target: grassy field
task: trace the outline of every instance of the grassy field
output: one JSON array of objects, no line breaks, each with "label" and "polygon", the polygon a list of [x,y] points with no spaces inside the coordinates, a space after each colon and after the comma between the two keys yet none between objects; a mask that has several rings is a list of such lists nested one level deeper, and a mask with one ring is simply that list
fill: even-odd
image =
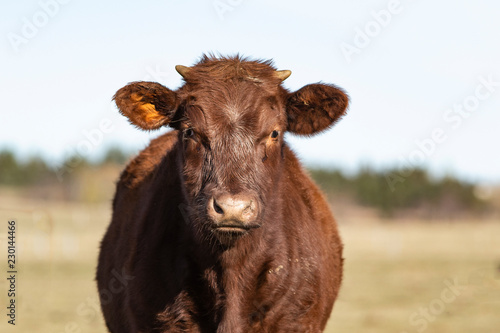
[{"label": "grassy field", "polygon": [[[468,332],[493,333],[500,332],[500,221],[476,221],[449,223],[406,221],[383,222],[372,219],[347,218],[341,220],[341,230],[345,246],[345,272],[343,285],[326,332],[373,333],[451,332],[455,333]],[[110,217],[109,204],[88,205],[21,200],[0,192],[0,217],[1,263],[2,271],[0,299],[2,311],[0,332],[106,332],[99,309],[94,274],[99,243]],[[17,236],[18,245],[17,318],[15,328],[7,324],[6,246],[7,219],[16,219],[18,225]]]}]

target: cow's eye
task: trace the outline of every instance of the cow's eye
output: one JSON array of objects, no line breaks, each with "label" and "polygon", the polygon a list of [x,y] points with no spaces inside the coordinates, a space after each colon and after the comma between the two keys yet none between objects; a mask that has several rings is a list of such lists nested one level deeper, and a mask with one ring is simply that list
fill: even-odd
[{"label": "cow's eye", "polygon": [[193,129],[189,128],[185,130],[184,131],[184,138],[192,138],[194,136],[194,132]]},{"label": "cow's eye", "polygon": [[278,137],[279,133],[278,131],[274,130],[271,134],[271,138],[273,138],[273,139]]}]

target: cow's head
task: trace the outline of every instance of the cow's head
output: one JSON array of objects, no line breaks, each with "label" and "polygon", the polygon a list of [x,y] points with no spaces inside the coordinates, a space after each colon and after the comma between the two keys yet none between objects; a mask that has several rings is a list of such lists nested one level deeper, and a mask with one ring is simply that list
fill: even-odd
[{"label": "cow's head", "polygon": [[114,97],[120,112],[128,118],[133,125],[145,130],[153,130],[167,125],[177,130],[183,153],[183,176],[191,220],[205,236],[214,235],[222,244],[230,244],[240,236],[260,226],[275,205],[280,188],[280,179],[285,161],[283,153],[285,132],[308,136],[322,131],[330,127],[345,113],[349,99],[342,90],[332,85],[324,84],[310,84],[294,92],[288,91],[280,85],[291,73],[290,71],[277,71],[269,61],[250,61],[237,57],[220,59],[204,57],[193,67],[176,66],[177,71],[183,76],[185,84],[175,91],[153,82],[134,82],[119,90]]}]

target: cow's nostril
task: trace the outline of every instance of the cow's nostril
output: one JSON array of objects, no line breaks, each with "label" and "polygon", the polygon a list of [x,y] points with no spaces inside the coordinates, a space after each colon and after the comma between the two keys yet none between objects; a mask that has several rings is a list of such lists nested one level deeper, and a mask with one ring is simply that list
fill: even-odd
[{"label": "cow's nostril", "polygon": [[215,200],[214,198],[213,202],[213,206],[216,213],[220,214],[224,214],[224,210],[219,206]]},{"label": "cow's nostril", "polygon": [[240,223],[244,224],[253,223],[257,217],[258,211],[257,201],[247,195],[240,194],[232,195],[226,193],[211,198],[208,203],[208,214],[215,223]]}]

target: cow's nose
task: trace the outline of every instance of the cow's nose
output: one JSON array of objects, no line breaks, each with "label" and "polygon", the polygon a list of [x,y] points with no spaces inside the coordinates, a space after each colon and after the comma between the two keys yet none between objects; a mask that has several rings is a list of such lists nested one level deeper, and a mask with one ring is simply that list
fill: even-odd
[{"label": "cow's nose", "polygon": [[208,212],[212,219],[218,224],[242,224],[242,226],[246,226],[254,222],[257,217],[258,209],[257,201],[253,198],[249,196],[238,194],[240,195],[236,195],[222,194],[224,195],[214,196],[208,203]]}]

